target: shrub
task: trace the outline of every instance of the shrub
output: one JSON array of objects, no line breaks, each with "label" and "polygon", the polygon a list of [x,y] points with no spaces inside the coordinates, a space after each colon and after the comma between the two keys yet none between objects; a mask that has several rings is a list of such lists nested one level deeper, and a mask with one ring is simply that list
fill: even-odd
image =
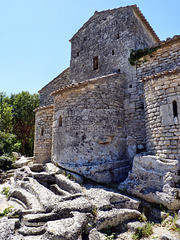
[{"label": "shrub", "polygon": [[3,213],[0,213],[0,218],[1,218],[8,215],[8,214],[12,212],[12,208],[14,207],[11,206],[9,207],[4,209]]},{"label": "shrub", "polygon": [[136,240],[138,240],[144,237],[149,237],[153,232],[151,223],[148,223],[142,227],[137,228],[134,235],[133,234],[133,239]]},{"label": "shrub", "polygon": [[2,191],[1,192],[2,194],[6,196],[7,199],[9,195],[9,188],[8,187],[4,187]]},{"label": "shrub", "polygon": [[13,169],[14,167],[14,158],[9,154],[2,154],[4,155],[0,156],[0,169],[6,171],[10,169]]}]

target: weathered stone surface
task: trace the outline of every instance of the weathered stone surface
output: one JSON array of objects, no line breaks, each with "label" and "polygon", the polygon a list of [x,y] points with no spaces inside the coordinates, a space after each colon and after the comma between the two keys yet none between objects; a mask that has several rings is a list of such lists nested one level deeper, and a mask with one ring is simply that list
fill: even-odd
[{"label": "weathered stone surface", "polygon": [[165,234],[167,235],[164,235],[160,236],[160,240],[178,240],[172,236]]},{"label": "weathered stone surface", "polygon": [[107,226],[116,226],[123,222],[132,220],[133,219],[137,219],[140,215],[141,214],[140,212],[136,210],[126,209],[113,209],[109,211],[98,211],[96,221],[96,226],[98,230],[100,230],[104,228],[107,228]]},{"label": "weathered stone surface", "polygon": [[176,227],[180,229],[180,219],[178,219],[175,224],[176,224]]},{"label": "weathered stone surface", "polygon": [[[15,170],[14,176],[11,180],[10,191],[8,203],[16,207],[10,215],[17,218],[13,226],[11,220],[12,219],[5,218],[7,222],[7,232],[1,234],[10,234],[8,240],[28,240],[32,239],[37,240],[66,239],[83,240],[85,231],[87,235],[91,230],[89,239],[92,239],[97,233],[101,240],[104,239],[104,234],[91,231],[93,226],[100,230],[102,227],[115,226],[124,221],[133,219],[138,217],[140,213],[137,210],[139,206],[139,201],[115,192],[111,189],[102,186],[86,185],[82,188],[79,184],[69,179],[61,174],[55,174],[56,168],[50,164],[48,168],[40,168],[36,163],[35,166],[25,166],[19,169]],[[11,223],[11,228],[8,227]]]},{"label": "weathered stone surface", "polygon": [[162,159],[160,157],[150,156],[137,156],[134,158],[132,171],[124,182],[119,185],[119,189],[125,190],[134,195],[142,198],[149,202],[151,202],[165,205],[169,209],[174,210],[178,210],[180,207],[180,189],[176,187],[178,183],[179,179],[178,172],[180,168],[180,162],[176,160],[172,160]]},{"label": "weathered stone surface", "polygon": [[85,194],[88,198],[91,203],[96,206],[100,210],[106,210],[114,208],[118,209],[122,208],[133,209],[139,210],[138,209],[140,202],[140,201],[128,197],[118,193],[115,193],[109,190],[104,189],[103,190],[101,185],[101,187],[96,186],[94,187],[90,185],[85,185],[86,187],[84,190]]},{"label": "weathered stone surface", "polygon": [[134,221],[133,222],[129,222],[127,225],[127,228],[131,231],[135,231],[137,228],[142,227],[146,224],[144,222]]},{"label": "weathered stone surface", "polygon": [[4,218],[0,219],[0,239],[5,240],[5,239],[8,240],[12,240],[12,238],[15,232],[15,225],[17,220],[13,219],[9,219],[6,217],[2,217]]},{"label": "weathered stone surface", "polygon": [[96,228],[93,228],[90,232],[88,237],[89,239],[90,240],[106,240],[107,239],[104,234],[103,234],[99,232],[98,231]]},{"label": "weathered stone surface", "polygon": [[34,236],[38,235],[42,235],[45,231],[44,225],[43,227],[36,227],[38,226],[34,227],[28,227],[25,226],[21,227],[18,231],[18,233],[24,236],[29,236],[29,235],[33,236],[36,235]]},{"label": "weathered stone surface", "polygon": [[15,167],[18,168],[25,166],[27,166],[31,161],[32,163],[32,158],[27,158],[23,156],[20,158],[20,159],[15,162]]},{"label": "weathered stone surface", "polygon": [[46,228],[46,233],[40,238],[43,240],[43,239],[54,240],[58,239],[61,240],[67,239],[68,240],[77,240],[80,236],[82,232],[83,228],[87,223],[87,219],[88,221],[86,214],[76,212],[72,212],[73,216],[70,218],[66,218],[59,220],[48,222],[47,222],[45,226]]}]

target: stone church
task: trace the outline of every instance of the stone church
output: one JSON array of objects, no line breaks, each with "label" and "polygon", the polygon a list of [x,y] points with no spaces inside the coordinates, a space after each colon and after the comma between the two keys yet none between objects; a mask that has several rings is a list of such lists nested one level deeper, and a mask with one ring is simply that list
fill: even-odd
[{"label": "stone church", "polygon": [[[165,159],[175,159],[180,160],[180,36],[175,36],[165,41],[161,41],[136,5],[133,5],[95,13],[79,30],[71,39],[71,55],[70,66],[40,90],[40,108],[35,110],[36,114],[34,157],[35,162],[42,163],[52,161],[64,169],[101,183],[122,182],[127,176],[132,167],[133,157],[138,154],[145,155],[149,154],[161,156]],[[153,49],[157,49],[140,58],[132,66],[128,60],[132,50],[145,49]]]}]

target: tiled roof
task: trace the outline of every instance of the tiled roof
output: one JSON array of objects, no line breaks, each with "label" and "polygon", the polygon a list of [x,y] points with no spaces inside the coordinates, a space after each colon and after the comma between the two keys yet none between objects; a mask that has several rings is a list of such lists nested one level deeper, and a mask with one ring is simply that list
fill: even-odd
[{"label": "tiled roof", "polygon": [[175,73],[179,73],[180,71],[180,67],[177,67],[172,70],[169,70],[158,73],[148,76],[145,77],[141,80],[146,81],[150,79],[153,79],[161,77],[166,75],[170,75]]},{"label": "tiled roof", "polygon": [[80,82],[71,84],[63,87],[51,93],[51,97],[52,96],[60,92],[74,88],[78,88],[78,87],[87,85],[89,83],[93,83],[101,79],[105,79],[105,78],[117,75],[119,75],[119,73],[113,73],[111,74],[110,74],[94,78],[90,79],[89,79],[85,81]]},{"label": "tiled roof", "polygon": [[51,105],[47,105],[49,106],[45,106],[35,109],[34,112],[36,112],[40,110],[44,110],[49,108],[53,108],[55,106]]}]

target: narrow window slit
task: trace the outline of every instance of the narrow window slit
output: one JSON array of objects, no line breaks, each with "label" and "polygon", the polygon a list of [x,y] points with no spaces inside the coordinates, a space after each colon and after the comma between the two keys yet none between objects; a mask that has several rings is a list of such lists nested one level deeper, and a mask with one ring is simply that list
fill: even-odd
[{"label": "narrow window slit", "polygon": [[173,114],[174,118],[177,118],[178,116],[177,103],[174,99],[173,104]]},{"label": "narrow window slit", "polygon": [[60,116],[59,119],[59,127],[63,126],[62,125],[62,116]]},{"label": "narrow window slit", "polygon": [[116,54],[115,53],[113,49],[112,51],[112,55]]},{"label": "narrow window slit", "polygon": [[93,59],[93,70],[97,70],[99,66],[98,65],[98,56],[95,56]]},{"label": "narrow window slit", "polygon": [[42,127],[41,130],[41,136],[44,136],[44,127]]}]

